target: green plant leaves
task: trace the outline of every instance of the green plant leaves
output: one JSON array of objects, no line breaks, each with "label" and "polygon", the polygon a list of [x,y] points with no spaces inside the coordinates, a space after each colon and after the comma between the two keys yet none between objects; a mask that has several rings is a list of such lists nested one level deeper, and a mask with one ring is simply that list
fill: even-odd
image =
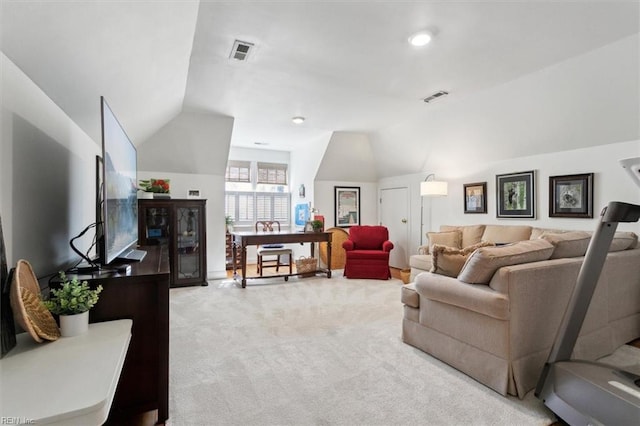
[{"label": "green plant leaves", "polygon": [[91,289],[86,281],[80,282],[76,276],[70,282],[67,278],[63,271],[59,273],[62,282],[60,288],[55,289],[51,289],[49,299],[44,301],[45,306],[54,314],[63,315],[71,315],[85,312],[92,308],[98,301],[100,292],[104,289],[100,284],[95,290]]}]

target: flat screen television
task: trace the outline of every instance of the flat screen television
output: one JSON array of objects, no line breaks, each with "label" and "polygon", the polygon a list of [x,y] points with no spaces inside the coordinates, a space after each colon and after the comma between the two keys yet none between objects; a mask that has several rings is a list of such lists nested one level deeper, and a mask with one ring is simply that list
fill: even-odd
[{"label": "flat screen television", "polygon": [[102,157],[102,185],[98,184],[101,189],[99,193],[102,199],[97,206],[98,213],[97,223],[102,224],[98,228],[98,256],[101,264],[107,265],[116,261],[141,260],[147,252],[135,249],[138,239],[137,167],[137,151],[105,99],[101,97]]}]

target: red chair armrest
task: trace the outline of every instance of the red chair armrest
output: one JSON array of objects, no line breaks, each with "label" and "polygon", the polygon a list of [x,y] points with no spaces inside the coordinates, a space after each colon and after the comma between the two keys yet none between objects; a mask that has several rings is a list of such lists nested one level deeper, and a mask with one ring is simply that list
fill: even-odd
[{"label": "red chair armrest", "polygon": [[345,240],[342,245],[345,250],[348,251],[354,250],[354,242],[350,240]]},{"label": "red chair armrest", "polygon": [[387,240],[387,241],[384,242],[382,246],[383,251],[388,252],[390,252],[394,247],[393,243],[392,242]]}]

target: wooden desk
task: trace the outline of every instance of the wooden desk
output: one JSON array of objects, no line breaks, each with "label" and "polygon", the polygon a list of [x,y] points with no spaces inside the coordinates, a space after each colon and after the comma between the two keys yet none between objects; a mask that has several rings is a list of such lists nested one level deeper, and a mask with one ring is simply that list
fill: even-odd
[{"label": "wooden desk", "polygon": [[[298,232],[274,231],[270,232],[232,232],[233,244],[233,273],[234,279],[237,279],[236,259],[239,251],[241,256],[241,282],[242,288],[246,288],[246,280],[249,278],[262,278],[260,277],[246,277],[246,247],[250,245],[280,244],[301,243],[310,242],[310,253],[313,258],[315,249],[313,243],[318,242],[327,242],[328,260],[326,269],[318,269],[318,272],[326,273],[327,277],[331,279],[331,244],[332,234],[327,232]],[[284,274],[282,275],[274,275],[269,277],[286,277],[299,274]]]},{"label": "wooden desk", "polygon": [[72,425],[96,425],[104,423],[107,418],[130,341],[132,320],[119,320],[90,325],[87,333],[73,337],[64,337],[52,342],[36,343],[28,333],[22,333],[17,336],[17,346],[0,361],[0,424],[49,424]]}]

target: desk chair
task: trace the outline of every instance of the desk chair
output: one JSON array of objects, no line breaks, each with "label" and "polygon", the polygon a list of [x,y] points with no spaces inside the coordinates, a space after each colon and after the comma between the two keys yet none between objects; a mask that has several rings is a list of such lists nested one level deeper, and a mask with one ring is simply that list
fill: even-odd
[{"label": "desk chair", "polygon": [[[292,274],[292,267],[293,263],[292,254],[292,250],[285,248],[283,244],[268,244],[268,245],[257,246],[257,271],[262,278],[263,274],[263,269],[268,268],[275,268],[277,273],[279,271],[279,267],[287,265],[281,261],[281,256],[285,256],[288,255],[289,274]],[[280,223],[277,221],[257,221],[255,224],[255,232],[274,232],[275,230],[280,231]],[[264,256],[275,256],[275,259],[265,259]]]}]

